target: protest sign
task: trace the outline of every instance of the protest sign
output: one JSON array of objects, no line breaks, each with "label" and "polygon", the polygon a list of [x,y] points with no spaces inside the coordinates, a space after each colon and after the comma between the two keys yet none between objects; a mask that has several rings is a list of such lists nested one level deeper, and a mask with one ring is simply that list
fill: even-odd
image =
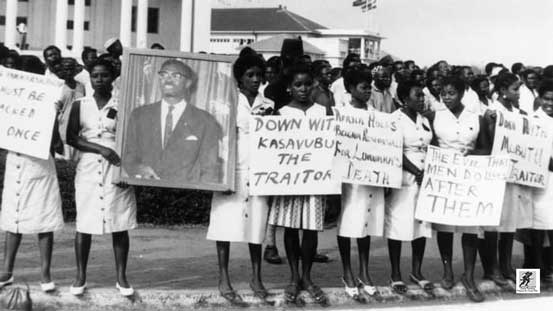
[{"label": "protest sign", "polygon": [[535,187],[542,188],[546,187],[548,180],[548,168],[552,150],[551,149],[553,137],[549,131],[546,123],[542,120],[535,118],[514,113],[506,113],[498,110],[497,112],[494,142],[492,152],[493,155],[505,154],[511,157],[515,163],[507,180],[509,182]]},{"label": "protest sign", "polygon": [[512,166],[512,162],[507,156],[464,156],[460,153],[450,150],[429,146],[424,167],[424,176],[418,198],[415,215],[417,219],[434,223],[463,226],[495,226],[499,225],[505,189],[505,183]]},{"label": "protest sign", "polygon": [[334,131],[334,117],[319,117],[301,118],[278,116],[268,116],[264,117],[252,116],[250,122],[250,163],[249,178],[251,195],[297,195],[320,194],[338,194],[342,191],[340,182],[332,178],[331,169],[333,156],[335,148]]},{"label": "protest sign", "polygon": [[41,75],[0,67],[0,147],[13,151],[48,160],[52,135],[52,131],[56,116],[56,109],[55,102],[60,98],[63,81],[46,77]]},{"label": "protest sign", "polygon": [[363,110],[347,107],[349,108],[335,108],[334,112],[336,120],[336,147],[335,158],[333,162],[333,173],[337,179],[347,183],[360,184],[384,187],[400,188],[402,180],[402,170],[403,138],[401,131],[397,126],[395,118],[391,115],[374,110]]}]

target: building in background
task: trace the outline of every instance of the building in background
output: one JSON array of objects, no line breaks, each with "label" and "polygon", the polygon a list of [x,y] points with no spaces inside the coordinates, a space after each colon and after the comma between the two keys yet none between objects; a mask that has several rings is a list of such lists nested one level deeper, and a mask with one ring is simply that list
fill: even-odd
[{"label": "building in background", "polygon": [[[264,54],[273,54],[276,47],[276,43],[287,37],[301,37],[305,44],[313,53],[306,54],[316,54],[329,60],[333,66],[339,66],[348,53],[352,52],[360,54],[363,60],[369,62],[380,58],[380,43],[383,37],[363,29],[348,30],[344,29],[330,29],[304,17],[287,10],[286,7],[280,6],[276,8],[212,8],[211,27],[210,52],[225,54],[237,54],[241,47],[248,45]],[[276,52],[281,51],[279,46]],[[266,50],[259,49],[261,47]]]},{"label": "building in background", "polygon": [[10,47],[18,46],[20,41],[16,26],[23,23],[27,26],[27,36],[26,40],[29,49],[40,50],[51,44],[55,44],[61,48],[68,48],[78,55],[84,46],[100,48],[108,38],[119,37],[125,46],[146,48],[157,41],[168,49],[199,52],[209,50],[209,34],[211,14],[211,5],[209,0],[0,0],[0,41]]}]

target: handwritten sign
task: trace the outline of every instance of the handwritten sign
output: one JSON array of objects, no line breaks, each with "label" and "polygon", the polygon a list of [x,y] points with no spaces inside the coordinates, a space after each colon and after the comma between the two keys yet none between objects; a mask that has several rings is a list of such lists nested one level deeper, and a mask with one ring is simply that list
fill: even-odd
[{"label": "handwritten sign", "polygon": [[512,162],[507,156],[465,156],[452,150],[441,149],[433,146],[429,146],[424,168],[424,175],[416,207],[415,218],[434,223],[464,226],[499,226],[504,195],[506,178],[512,167]]},{"label": "handwritten sign", "polygon": [[543,120],[514,113],[506,113],[501,111],[497,111],[496,125],[494,141],[492,152],[493,155],[505,154],[511,157],[515,162],[512,170],[509,175],[508,182],[540,188],[546,187],[549,175],[548,168],[552,150],[553,137],[548,130],[548,126]]},{"label": "handwritten sign", "polygon": [[400,188],[402,180],[402,170],[403,136],[396,123],[395,119],[392,115],[373,110],[369,111],[348,107],[346,108],[335,108],[334,112],[336,120],[336,150],[333,165],[333,172],[340,181],[349,183],[396,188]]},{"label": "handwritten sign", "polygon": [[44,159],[48,159],[53,127],[56,115],[56,108],[54,103],[59,99],[63,81],[46,77],[42,75],[34,74],[0,67],[0,148],[22,153]]},{"label": "handwritten sign", "polygon": [[335,149],[334,130],[334,117],[305,118],[297,118],[278,116],[270,116],[264,117],[252,116],[250,122],[250,167],[249,178],[251,195],[296,195],[319,194],[339,194],[341,190],[341,184],[332,178],[331,170],[333,154]]}]

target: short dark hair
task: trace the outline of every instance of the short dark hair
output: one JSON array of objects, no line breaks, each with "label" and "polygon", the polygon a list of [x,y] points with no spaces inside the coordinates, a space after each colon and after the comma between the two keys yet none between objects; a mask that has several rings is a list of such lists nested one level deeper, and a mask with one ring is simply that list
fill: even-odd
[{"label": "short dark hair", "polygon": [[96,49],[87,47],[88,48],[83,49],[82,53],[81,54],[81,59],[84,60],[86,56],[90,53],[96,53],[97,55],[97,51]]},{"label": "short dark hair", "polygon": [[362,82],[366,82],[370,84],[372,81],[372,77],[366,65],[364,69],[363,66],[355,66],[348,68],[344,69],[343,74],[344,87],[348,93],[351,86],[356,86]]},{"label": "short dark hair", "polygon": [[507,88],[513,84],[514,83],[519,81],[518,77],[512,73],[508,72],[503,72],[498,75],[495,81],[494,88],[495,91],[499,93],[502,87],[503,88]]},{"label": "short dark hair", "polygon": [[489,83],[489,78],[485,75],[477,75],[473,80],[470,85],[472,89],[476,92],[478,92],[480,85],[483,81],[488,81]]},{"label": "short dark hair", "polygon": [[360,55],[355,53],[349,53],[344,60],[342,66],[342,68],[346,68],[349,67],[350,64],[355,61],[360,60]]},{"label": "short dark hair", "polygon": [[408,66],[412,64],[413,64],[414,66],[415,62],[414,60],[406,60],[404,63],[405,66]]},{"label": "short dark hair", "polygon": [[544,96],[546,92],[553,92],[553,79],[544,79],[538,88],[538,94],[540,97]]},{"label": "short dark hair", "polygon": [[530,74],[533,74],[538,75],[538,74],[535,70],[531,69],[527,69],[521,72],[521,76],[523,79],[527,79]]},{"label": "short dark hair", "polygon": [[46,69],[45,65],[37,56],[31,55],[22,55],[17,58],[16,68],[19,70],[37,74],[44,74]]},{"label": "short dark hair", "polygon": [[460,94],[464,94],[465,90],[465,84],[462,80],[455,76],[447,76],[449,77],[445,77],[442,81],[442,84],[444,88],[449,85],[454,87],[458,92]]},{"label": "short dark hair", "polygon": [[330,64],[325,60],[315,60],[314,62],[313,60],[311,67],[312,67],[312,71],[313,77],[318,77],[320,76],[323,69],[326,68],[331,68]]},{"label": "short dark hair", "polygon": [[46,58],[46,52],[50,50],[56,50],[60,55],[61,57],[61,51],[57,46],[53,45],[50,45],[46,47],[43,51],[43,56],[45,60]]},{"label": "short dark hair", "polygon": [[245,56],[247,55],[251,55],[258,56],[258,54],[255,50],[250,47],[247,46],[240,50],[239,57]]},{"label": "short dark hair", "polygon": [[489,75],[490,75],[493,69],[493,68],[498,66],[498,64],[494,62],[490,62],[486,64],[484,69],[485,69],[486,74]]},{"label": "short dark hair", "polygon": [[110,73],[113,79],[115,79],[116,75],[116,70],[111,61],[108,60],[104,58],[98,58],[98,59],[91,63],[88,69],[92,74],[93,69],[98,66],[104,66]]},{"label": "short dark hair", "polygon": [[253,67],[259,67],[264,74],[266,68],[264,60],[260,56],[247,54],[242,56],[237,59],[233,65],[233,74],[236,81],[239,82],[241,78],[247,70]]},{"label": "short dark hair", "polygon": [[290,66],[285,78],[286,84],[289,85],[291,84],[295,76],[301,74],[306,74],[313,78],[312,71],[311,73],[311,68],[312,67],[307,64],[303,63],[299,62],[301,63],[297,63],[294,65]]},{"label": "short dark hair", "polygon": [[545,67],[543,71],[543,77],[547,79],[553,79],[553,65],[549,65]]},{"label": "short dark hair", "polygon": [[399,99],[402,103],[404,103],[404,99],[408,97],[410,93],[411,90],[416,87],[421,87],[417,82],[411,79],[407,79],[399,83],[397,89],[397,95]]},{"label": "short dark hair", "polygon": [[521,62],[517,62],[513,64],[512,64],[511,68],[511,72],[514,74],[518,74],[524,66]]},{"label": "short dark hair", "polygon": [[425,77],[426,77],[424,71],[419,69],[417,69],[413,70],[410,74],[410,79],[414,79],[416,75],[421,75]]}]

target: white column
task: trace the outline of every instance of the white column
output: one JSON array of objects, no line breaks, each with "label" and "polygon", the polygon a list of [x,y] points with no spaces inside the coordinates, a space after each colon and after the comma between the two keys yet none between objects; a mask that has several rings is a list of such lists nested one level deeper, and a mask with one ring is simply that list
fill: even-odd
[{"label": "white column", "polygon": [[201,51],[210,52],[211,23],[211,5],[210,1],[202,0],[193,0],[194,13],[193,11],[194,17],[193,18],[194,22],[193,26],[192,37],[193,52],[197,52]]},{"label": "white column", "polygon": [[147,14],[148,10],[148,0],[138,0],[137,15],[137,25],[136,30],[137,34],[136,45],[137,48],[147,48],[147,24],[148,18]]},{"label": "white column", "polygon": [[192,32],[193,26],[192,28],[193,18],[193,0],[181,0],[181,17],[180,40],[180,50],[187,52],[192,52]]},{"label": "white column", "polygon": [[65,50],[67,45],[66,33],[66,29],[68,12],[68,0],[57,0],[56,3],[55,29],[55,45],[61,49],[61,50]]},{"label": "white column", "polygon": [[131,30],[132,8],[132,0],[121,0],[121,4],[120,27],[120,40],[123,46],[127,47],[131,46]]},{"label": "white column", "polygon": [[364,61],[366,57],[365,54],[365,42],[364,37],[361,37],[360,40],[360,58],[362,62]]},{"label": "white column", "polygon": [[381,45],[381,39],[380,39],[377,41],[376,54],[378,60],[381,56],[381,49],[380,51]]},{"label": "white column", "polygon": [[6,3],[5,31],[4,42],[5,46],[11,48],[15,48],[17,31],[16,30],[17,4],[17,0],[7,0]]},{"label": "white column", "polygon": [[74,11],[73,34],[73,38],[72,51],[75,57],[79,57],[83,49],[84,43],[84,29],[85,7],[85,0],[74,0]]}]

